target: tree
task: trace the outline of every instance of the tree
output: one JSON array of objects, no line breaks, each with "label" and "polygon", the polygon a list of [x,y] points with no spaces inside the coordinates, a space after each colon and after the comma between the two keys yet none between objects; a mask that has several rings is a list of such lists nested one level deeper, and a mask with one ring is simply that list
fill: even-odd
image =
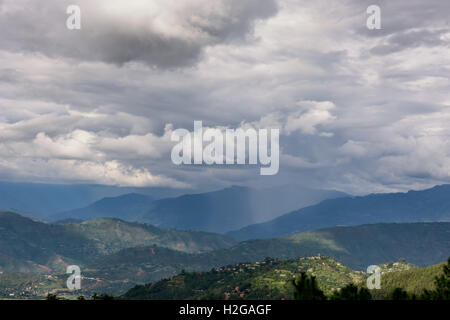
[{"label": "tree", "polygon": [[48,293],[46,299],[47,300],[60,300],[62,299],[57,296],[58,295]]},{"label": "tree", "polygon": [[372,296],[370,292],[367,288],[361,287],[359,288],[353,284],[349,284],[339,290],[333,293],[331,297],[332,300],[371,300]]},{"label": "tree", "polygon": [[109,295],[105,293],[103,293],[100,297],[99,299],[102,300],[114,300],[114,296],[111,294]]},{"label": "tree", "polygon": [[299,276],[291,282],[294,287],[294,300],[327,300],[322,290],[319,289],[315,276],[308,276],[305,272],[301,272]]},{"label": "tree", "polygon": [[403,289],[401,288],[395,288],[391,293],[388,298],[390,300],[411,300],[412,297]]},{"label": "tree", "polygon": [[428,300],[450,300],[450,258],[449,256],[447,263],[443,268],[443,275],[435,277],[435,289],[431,291],[425,289],[421,298]]}]

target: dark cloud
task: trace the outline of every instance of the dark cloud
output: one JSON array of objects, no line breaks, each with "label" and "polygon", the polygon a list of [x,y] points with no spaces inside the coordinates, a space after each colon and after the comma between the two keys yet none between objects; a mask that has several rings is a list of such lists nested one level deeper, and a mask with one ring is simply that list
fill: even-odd
[{"label": "dark cloud", "polygon": [[[255,21],[273,16],[277,11],[276,0],[202,0],[173,2],[157,1],[146,4],[139,2],[123,4],[118,1],[109,1],[103,0],[95,2],[84,0],[70,1],[48,0],[44,5],[35,1],[3,2],[0,14],[0,27],[2,31],[1,48],[5,50],[37,52],[53,57],[64,57],[84,61],[100,61],[122,65],[129,62],[140,61],[152,66],[165,68],[189,66],[196,63],[205,47],[211,46],[230,41],[243,40],[251,33]],[[74,31],[66,29],[65,22],[67,18],[66,9],[69,4],[80,5],[82,26],[81,30]],[[137,14],[132,19],[128,16],[134,7]],[[167,28],[160,28],[159,23],[165,23]]]}]

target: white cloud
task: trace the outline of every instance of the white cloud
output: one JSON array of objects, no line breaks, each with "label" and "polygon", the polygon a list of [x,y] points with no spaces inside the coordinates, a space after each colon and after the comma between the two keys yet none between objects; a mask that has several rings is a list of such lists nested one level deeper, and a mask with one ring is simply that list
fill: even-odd
[{"label": "white cloud", "polygon": [[300,110],[288,116],[287,121],[285,127],[287,134],[291,134],[293,132],[298,130],[305,134],[315,134],[318,132],[317,128],[319,125],[323,125],[331,123],[336,120],[336,116],[334,116],[330,111],[336,107],[332,102],[326,101],[322,102],[310,101],[302,101],[298,103],[298,105]]},{"label": "white cloud", "polygon": [[[66,135],[55,138],[57,139],[52,139],[43,132],[38,133],[33,141],[33,155],[50,158],[84,159],[86,158],[90,158],[94,151],[90,147],[95,143],[96,137],[94,134],[81,130],[76,130]],[[25,149],[24,151],[25,155],[27,152]]]},{"label": "white cloud", "polygon": [[189,188],[190,185],[165,176],[152,174],[148,169],[142,168],[137,168],[115,161],[108,161],[102,162],[71,160],[51,159],[19,159],[15,162],[11,162],[0,159],[0,173],[4,175],[18,179],[33,179],[33,181],[52,181],[65,182],[88,183],[123,186],[149,187],[150,186],[165,186],[175,188]]}]

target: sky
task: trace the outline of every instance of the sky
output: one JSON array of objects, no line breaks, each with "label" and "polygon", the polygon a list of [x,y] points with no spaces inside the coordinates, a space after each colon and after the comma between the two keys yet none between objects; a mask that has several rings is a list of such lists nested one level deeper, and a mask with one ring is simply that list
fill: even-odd
[{"label": "sky", "polygon": [[[0,180],[11,181],[61,183],[95,183],[107,185],[215,189],[232,185],[265,186],[296,184],[316,188],[335,189],[354,194],[401,191],[425,188],[437,184],[450,183],[450,21],[450,2],[438,0],[366,1],[238,0],[44,0],[0,0]],[[169,157],[172,148],[171,133],[178,128],[193,129],[194,120],[202,120],[204,126],[212,128],[280,128],[280,167],[277,175],[261,176],[256,166],[176,166]],[[66,27],[67,7],[74,4],[81,8],[81,30],[70,30]],[[367,29],[367,6],[377,4],[381,10],[381,29]]]}]

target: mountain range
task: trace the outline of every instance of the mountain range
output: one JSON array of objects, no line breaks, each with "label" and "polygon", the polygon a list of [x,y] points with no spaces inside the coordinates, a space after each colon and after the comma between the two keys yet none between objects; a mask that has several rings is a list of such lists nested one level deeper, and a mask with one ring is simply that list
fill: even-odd
[{"label": "mountain range", "polygon": [[104,185],[78,184],[71,185],[61,184],[29,183],[0,181],[0,211],[11,211],[18,212],[38,218],[45,219],[58,213],[88,206],[94,202],[107,197],[115,197],[129,193],[137,193],[150,196],[154,199],[158,199],[168,197],[174,197],[188,192],[188,189],[174,189],[158,187],[136,188],[138,187],[123,187]]},{"label": "mountain range", "polygon": [[123,220],[132,221],[137,220],[151,208],[155,199],[151,196],[135,193],[130,193],[114,197],[109,197],[103,198],[85,207],[62,212],[52,215],[50,218],[55,221],[61,221],[73,219],[76,220],[87,220],[106,217],[113,218],[118,218]]},{"label": "mountain range", "polygon": [[247,226],[236,231],[228,232],[228,235],[240,241],[245,240],[278,237],[310,230],[335,226],[349,226],[385,222],[414,222],[437,221],[450,221],[450,185],[442,185],[425,190],[402,193],[377,194],[355,197],[347,197],[325,200],[318,204],[300,209],[286,214],[267,222]]},{"label": "mountain range", "polygon": [[59,213],[51,216],[52,220],[79,219],[92,219],[102,217],[114,217],[129,221],[134,221],[148,223],[159,227],[222,233],[240,228],[250,224],[269,220],[291,210],[314,204],[326,199],[346,196],[346,194],[336,191],[311,189],[299,187],[284,187],[260,189],[256,189],[245,187],[234,186],[216,191],[196,194],[188,194],[173,198],[155,199],[151,196],[133,193],[114,197],[104,198],[85,207]]},{"label": "mountain range", "polygon": [[211,192],[184,195],[170,198],[156,199],[151,196],[134,193],[104,198],[85,207],[56,214],[50,217],[54,220],[77,219],[85,220],[103,217],[112,217],[130,221],[147,223],[158,227],[185,230],[195,230],[219,233],[225,233],[239,241],[251,239],[273,238],[321,228],[337,226],[348,226],[386,222],[415,222],[450,221],[450,185],[443,185],[424,190],[401,193],[375,194],[354,197],[335,191],[310,189],[299,187],[283,187],[260,189],[235,186]]}]

